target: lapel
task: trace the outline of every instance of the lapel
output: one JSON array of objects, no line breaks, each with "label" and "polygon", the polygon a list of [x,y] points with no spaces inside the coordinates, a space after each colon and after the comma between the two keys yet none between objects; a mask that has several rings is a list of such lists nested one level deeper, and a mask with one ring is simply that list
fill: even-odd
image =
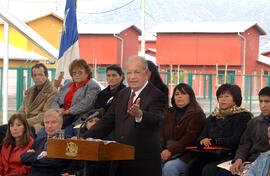
[{"label": "lapel", "polygon": [[148,97],[150,92],[148,91],[151,90],[152,86],[152,85],[148,80],[148,84],[146,86],[141,92],[134,102],[137,102],[135,101],[139,98],[141,99],[140,106],[141,109],[144,109],[147,103],[147,100],[150,100],[148,99],[152,97],[146,98]]},{"label": "lapel", "polygon": [[129,99],[131,92],[131,88],[129,87],[125,89],[127,90],[123,92],[123,95],[121,99],[120,97],[120,107],[117,107],[118,111],[119,109],[119,114],[122,114],[120,115],[124,118],[122,119],[125,120],[130,116],[127,114],[127,107]]}]

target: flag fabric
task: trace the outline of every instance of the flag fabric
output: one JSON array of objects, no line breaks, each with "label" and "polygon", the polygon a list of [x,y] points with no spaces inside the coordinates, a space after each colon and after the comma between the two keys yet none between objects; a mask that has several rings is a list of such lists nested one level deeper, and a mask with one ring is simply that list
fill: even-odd
[{"label": "flag fabric", "polygon": [[64,72],[64,80],[69,79],[71,78],[69,74],[69,64],[75,59],[76,59],[80,58],[79,51],[78,33],[77,26],[76,9],[75,4],[75,0],[66,0],[65,14],[61,39],[60,48],[59,52],[57,69],[56,74],[57,78],[60,74],[60,72]]}]

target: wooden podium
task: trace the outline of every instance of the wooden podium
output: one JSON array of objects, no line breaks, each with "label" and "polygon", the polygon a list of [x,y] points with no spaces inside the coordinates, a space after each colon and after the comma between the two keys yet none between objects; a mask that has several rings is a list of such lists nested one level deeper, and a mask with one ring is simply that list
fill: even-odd
[{"label": "wooden podium", "polygon": [[115,142],[111,142],[107,144],[101,141],[74,140],[68,139],[48,139],[47,144],[47,154],[49,158],[57,158],[77,160],[101,161],[116,160],[134,160],[134,154],[135,150],[133,146],[122,144]]}]

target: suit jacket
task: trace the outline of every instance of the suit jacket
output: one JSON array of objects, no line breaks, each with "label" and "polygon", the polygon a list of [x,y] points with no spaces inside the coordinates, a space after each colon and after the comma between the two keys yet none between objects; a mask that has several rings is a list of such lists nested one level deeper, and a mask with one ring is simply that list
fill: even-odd
[{"label": "suit jacket", "polygon": [[140,123],[136,123],[134,117],[128,115],[126,110],[131,90],[129,87],[122,90],[118,93],[109,109],[102,119],[97,122],[92,128],[83,135],[84,138],[90,137],[97,138],[101,138],[106,137],[114,128],[116,141],[120,143],[131,145],[135,147],[135,161],[120,161],[116,176],[117,175],[142,176],[147,176],[151,175],[156,176],[161,176],[161,171],[160,148],[159,142],[160,136],[159,135],[160,126],[167,102],[166,96],[149,82],[137,98],[141,98],[140,107],[143,112],[142,120]]},{"label": "suit jacket", "polygon": [[19,110],[18,112],[23,113],[26,115],[27,121],[30,125],[35,127],[37,133],[41,128],[41,125],[40,125],[43,120],[44,113],[49,109],[52,101],[57,93],[57,89],[52,85],[50,81],[46,81],[42,89],[33,101],[34,92],[37,86],[33,86],[26,90],[25,95],[23,99],[22,105]]},{"label": "suit jacket", "polygon": [[29,176],[46,176],[50,175],[51,176],[58,176],[64,168],[67,165],[69,161],[64,159],[59,159],[44,157],[40,159],[37,159],[39,154],[43,151],[47,151],[47,137],[40,137],[42,138],[37,138],[34,140],[34,144],[29,148],[35,150],[35,152],[24,152],[21,156],[21,161],[26,165],[32,166]]}]

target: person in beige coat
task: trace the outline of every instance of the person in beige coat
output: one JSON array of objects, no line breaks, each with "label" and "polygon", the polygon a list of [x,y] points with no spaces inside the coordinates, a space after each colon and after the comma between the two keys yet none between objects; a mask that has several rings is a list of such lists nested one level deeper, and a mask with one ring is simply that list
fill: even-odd
[{"label": "person in beige coat", "polygon": [[35,84],[35,85],[26,90],[25,95],[23,99],[22,105],[19,110],[18,112],[21,113],[25,114],[28,123],[35,128],[36,133],[42,128],[41,123],[43,120],[44,113],[49,109],[52,101],[57,93],[57,90],[48,79],[48,71],[45,65],[41,63],[39,63],[32,67],[32,77]]}]

